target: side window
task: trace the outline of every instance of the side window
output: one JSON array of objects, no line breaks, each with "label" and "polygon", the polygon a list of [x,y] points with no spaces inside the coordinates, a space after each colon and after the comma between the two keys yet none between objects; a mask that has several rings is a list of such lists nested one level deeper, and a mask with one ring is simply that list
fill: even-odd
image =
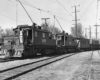
[{"label": "side window", "polygon": [[52,39],[52,35],[53,34],[49,33],[49,39]]},{"label": "side window", "polygon": [[74,42],[74,38],[72,38],[73,43]]},{"label": "side window", "polygon": [[37,31],[35,31],[35,37],[37,37]]},{"label": "side window", "polygon": [[56,40],[56,35],[52,35],[52,39]]},{"label": "side window", "polygon": [[67,35],[65,38],[65,41],[67,41]]},{"label": "side window", "polygon": [[43,37],[44,39],[45,37],[45,33],[42,33]]}]

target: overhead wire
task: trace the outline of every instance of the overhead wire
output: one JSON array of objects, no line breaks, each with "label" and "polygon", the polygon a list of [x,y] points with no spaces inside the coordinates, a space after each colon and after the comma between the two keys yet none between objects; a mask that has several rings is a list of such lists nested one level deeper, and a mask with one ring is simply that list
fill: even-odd
[{"label": "overhead wire", "polygon": [[54,16],[55,15],[57,17],[70,23],[72,23],[72,22],[62,18],[54,14],[50,13],[50,11],[46,11],[42,9],[36,7],[29,3],[24,0],[22,0],[23,2],[22,3],[26,5],[36,9],[42,11],[46,13]]},{"label": "overhead wire", "polygon": [[81,19],[84,15],[88,10],[91,6],[95,0],[92,0],[92,1],[88,6],[84,12],[80,17]]},{"label": "overhead wire", "polygon": [[65,11],[67,11],[67,13],[69,13],[71,17],[73,17],[74,18],[66,8],[57,0],[55,1],[59,2],[57,3],[61,5],[59,6],[62,6]]},{"label": "overhead wire", "polygon": [[[8,16],[1,13],[0,14],[1,15],[10,19],[15,20],[16,20],[16,19]],[[24,22],[17,20],[20,22],[24,23]]]},{"label": "overhead wire", "polygon": [[52,11],[48,11],[51,13],[56,13],[58,15],[68,16],[70,15],[65,14]]}]

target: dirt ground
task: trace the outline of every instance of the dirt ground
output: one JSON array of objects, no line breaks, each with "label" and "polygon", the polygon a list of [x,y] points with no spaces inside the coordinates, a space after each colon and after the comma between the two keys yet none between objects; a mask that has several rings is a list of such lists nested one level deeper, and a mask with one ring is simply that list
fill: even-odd
[{"label": "dirt ground", "polygon": [[100,55],[98,52],[99,51],[95,51],[94,53],[93,51],[93,56],[91,57],[92,52],[84,52],[74,55],[70,57],[57,62],[41,68],[35,71],[33,71],[27,74],[17,78],[16,80],[100,80]]}]

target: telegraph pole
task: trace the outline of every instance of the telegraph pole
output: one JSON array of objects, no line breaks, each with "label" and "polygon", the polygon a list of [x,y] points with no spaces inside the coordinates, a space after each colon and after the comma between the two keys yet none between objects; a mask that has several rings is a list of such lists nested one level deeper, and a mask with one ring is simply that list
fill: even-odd
[{"label": "telegraph pole", "polygon": [[87,37],[87,28],[85,28],[85,37]]},{"label": "telegraph pole", "polygon": [[98,35],[97,28],[99,26],[100,26],[100,25],[95,24],[97,25],[93,25],[96,27],[96,34],[95,32],[96,36],[96,40],[97,38],[97,33]]},{"label": "telegraph pole", "polygon": [[91,26],[89,26],[89,31],[90,29],[89,35],[90,33],[90,40],[91,38]]},{"label": "telegraph pole", "polygon": [[75,23],[76,33],[76,38],[77,36],[77,21],[80,19],[77,19],[77,12],[80,12],[78,11],[77,11],[76,7],[80,7],[78,6],[71,6],[75,8],[75,13],[74,11],[75,15],[75,21],[74,19]]},{"label": "telegraph pole", "polygon": [[54,16],[54,28],[55,26],[55,14]]},{"label": "telegraph pole", "polygon": [[40,19],[45,20],[45,24],[47,27],[47,20],[51,18],[42,18]]},{"label": "telegraph pole", "polygon": [[96,25],[94,25],[96,28],[95,33],[96,31],[95,35],[96,33],[96,40],[97,38],[97,33],[98,35],[97,29],[98,25],[99,27],[100,25],[97,24],[97,20],[98,12],[98,3],[100,0],[97,0],[97,7],[96,18]]}]

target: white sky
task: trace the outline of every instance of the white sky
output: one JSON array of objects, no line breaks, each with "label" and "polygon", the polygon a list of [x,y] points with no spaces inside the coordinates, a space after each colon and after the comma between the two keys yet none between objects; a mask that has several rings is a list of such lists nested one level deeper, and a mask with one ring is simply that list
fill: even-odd
[{"label": "white sky", "polygon": [[[66,9],[65,11],[64,8],[55,0],[23,0],[26,1],[36,7],[47,11],[50,11],[57,16],[62,17],[60,18],[64,18],[63,19],[61,19],[57,17],[58,20],[62,27],[66,32],[70,33],[70,28],[74,26],[75,25],[71,25],[75,23],[76,22],[72,21],[75,17],[74,18],[75,14],[73,13],[71,13],[75,11],[75,8],[72,8],[72,6],[77,5],[75,6],[79,5],[81,6],[77,7],[77,10],[81,12],[77,12],[77,18],[80,19],[79,23],[83,23],[82,24],[84,28],[91,26],[92,28],[92,33],[93,31],[92,36],[96,35],[95,34],[94,32],[95,28],[94,26],[96,23],[96,18],[97,4],[97,0],[58,0]],[[16,26],[16,0],[0,0],[0,26],[3,28],[11,28],[11,27],[15,28]],[[25,5],[24,5],[31,17],[32,17],[33,21],[39,25],[44,21],[41,21],[41,18],[49,18],[51,19],[47,21],[51,24],[54,24],[54,18],[53,16],[41,11],[41,12],[38,10]],[[29,18],[24,10],[20,4],[18,2],[18,24],[22,25],[23,24],[27,24],[31,25],[32,24]],[[98,12],[97,23],[100,24],[100,17],[99,13],[100,15],[100,10],[99,6],[100,4],[100,0],[98,3]],[[60,28],[60,27],[56,21],[55,23],[56,27]],[[100,32],[100,27],[99,29],[98,27],[98,32]],[[99,35],[100,33],[98,34],[98,38],[100,35]],[[9,18],[7,17],[12,17],[10,18]],[[12,18],[13,18],[14,19],[10,19]],[[64,19],[65,19],[66,20],[62,20]],[[64,21],[67,20],[69,21]]]}]

